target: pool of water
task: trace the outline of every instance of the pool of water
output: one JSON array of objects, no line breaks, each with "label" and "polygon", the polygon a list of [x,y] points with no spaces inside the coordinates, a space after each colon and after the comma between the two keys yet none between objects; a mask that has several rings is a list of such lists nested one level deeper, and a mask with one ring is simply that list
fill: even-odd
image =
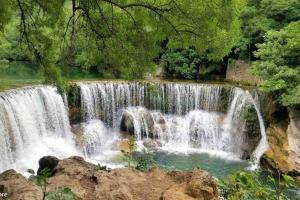
[{"label": "pool of water", "polygon": [[[169,170],[187,171],[197,168],[208,171],[212,176],[219,178],[223,178],[237,171],[243,170],[250,166],[249,162],[241,160],[231,160],[221,157],[215,155],[211,155],[207,153],[187,153],[189,154],[181,153],[172,153],[164,151],[154,151],[153,154],[153,158],[158,166],[164,169]],[[109,166],[107,167],[116,168],[123,167],[127,164],[124,160],[122,154],[118,151],[106,151],[96,156],[91,157],[89,161],[95,164],[100,163],[98,164]],[[138,155],[139,153],[135,154]]]},{"label": "pool of water", "polygon": [[227,159],[206,153],[193,153],[189,154],[171,153],[160,151],[154,153],[154,159],[160,167],[170,170],[191,170],[195,168],[199,168],[207,171],[213,176],[219,178],[223,178],[234,172],[245,169],[249,166],[249,162],[246,161],[228,160]]}]

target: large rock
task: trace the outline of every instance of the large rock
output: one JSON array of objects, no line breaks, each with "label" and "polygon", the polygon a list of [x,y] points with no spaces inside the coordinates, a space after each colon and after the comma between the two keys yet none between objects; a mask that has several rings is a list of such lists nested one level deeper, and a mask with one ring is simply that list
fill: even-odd
[{"label": "large rock", "polygon": [[287,129],[288,141],[289,158],[288,161],[294,166],[296,171],[300,173],[300,111],[298,110],[289,110],[289,114],[290,122]]},{"label": "large rock", "polygon": [[[179,187],[181,192],[180,196],[188,197],[190,199],[200,199],[207,200],[215,198],[217,195],[216,185],[210,175],[206,172],[199,170],[195,170],[191,172],[168,172],[155,168],[145,173],[135,170],[123,168],[124,169],[115,169],[110,172],[100,171],[95,170],[95,166],[86,162],[82,158],[75,157],[59,161],[57,173],[49,179],[49,188],[54,188],[58,186],[69,187],[75,194],[84,199],[138,200],[158,200],[161,198],[168,198],[167,194],[169,189],[173,187]],[[182,198],[183,200],[188,198]]]},{"label": "large rock", "polygon": [[[43,195],[42,196],[42,192],[39,187],[38,187],[33,183],[29,181],[24,177],[20,174],[13,170],[9,170],[0,174],[0,187],[2,191],[0,191],[1,193],[3,192],[7,194],[7,199],[12,200],[41,200]],[[2,199],[1,196],[0,199]]]},{"label": "large rock", "polygon": [[[154,136],[154,120],[151,114],[148,110],[141,108],[134,108],[126,110],[125,110],[122,115],[120,126],[120,130],[127,133],[131,135],[133,135],[137,132],[141,132],[141,137],[148,137],[153,138]],[[138,128],[141,130],[136,130]]]},{"label": "large rock", "polygon": [[293,110],[289,110],[289,115],[288,119],[282,120],[282,119],[278,121],[271,123],[267,129],[267,132],[269,147],[268,151],[265,153],[262,159],[262,164],[275,170],[279,170],[283,173],[300,176],[300,115],[299,111]]},{"label": "large rock", "polygon": [[[162,199],[169,200],[194,200],[198,199],[207,200],[214,199],[218,196],[215,182],[207,172],[200,170],[196,170],[189,172],[168,172],[155,168],[147,172],[142,172],[135,170],[126,168],[118,169],[114,169],[109,172],[105,171],[97,170],[95,165],[85,162],[83,158],[79,157],[73,157],[59,161],[57,166],[57,170],[55,174],[47,180],[48,184],[47,189],[48,192],[58,187],[69,187],[75,195],[84,200],[93,200],[97,199],[110,200],[158,200]],[[29,182],[23,177],[14,172],[13,175],[0,174],[0,183],[3,184],[3,177],[5,177],[5,187],[15,195],[28,195],[29,199],[41,199],[41,194],[38,187]],[[26,191],[21,189],[20,185],[25,183],[30,185]],[[14,199],[27,199],[25,198],[11,198]],[[18,180],[21,180],[21,184],[19,184]]]},{"label": "large rock", "polygon": [[164,200],[190,200],[197,199],[206,200],[217,199],[217,187],[211,176],[206,172],[201,170],[194,170],[191,172],[186,173],[178,176],[178,174],[176,175],[176,179],[180,178],[184,180],[184,182],[178,185],[175,185],[169,188],[164,192],[163,193],[161,199]]},{"label": "large rock", "polygon": [[59,159],[53,156],[44,156],[46,157],[42,157],[39,161],[39,167],[37,173],[38,174],[42,174],[40,173],[44,170],[48,170],[49,174],[50,172],[50,176],[51,176],[55,174],[57,165],[58,165]]}]

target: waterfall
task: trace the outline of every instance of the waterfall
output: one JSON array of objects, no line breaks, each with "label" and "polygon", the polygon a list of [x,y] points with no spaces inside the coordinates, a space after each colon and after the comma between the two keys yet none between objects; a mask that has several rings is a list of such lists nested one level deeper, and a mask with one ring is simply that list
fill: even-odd
[{"label": "waterfall", "polygon": [[[140,144],[149,140],[157,142],[157,148],[162,150],[186,152],[195,151],[225,154],[234,158],[246,158],[251,154],[255,161],[254,167],[258,166],[259,160],[267,147],[266,133],[257,98],[253,97],[247,90],[229,86],[181,83],[109,82],[99,82],[97,83],[77,83],[80,90],[81,123],[76,125],[82,128],[82,135],[85,143],[81,146],[75,145],[68,117],[68,106],[67,96],[58,94],[56,88],[49,86],[41,86],[27,87],[0,93],[0,171],[13,168],[23,172],[29,168],[36,169],[40,157],[47,155],[53,155],[61,158],[73,155],[83,155],[87,158],[100,158],[106,161],[116,145],[117,140],[121,139],[119,134],[125,132],[135,135]],[[253,112],[258,125],[259,142],[249,138],[247,127],[248,120],[244,115]]]},{"label": "waterfall", "polygon": [[109,127],[121,128],[122,131],[126,131],[133,132],[138,140],[149,138],[160,140],[163,149],[174,150],[179,150],[198,149],[204,151],[217,151],[230,153],[240,158],[245,157],[245,152],[251,145],[245,132],[247,119],[243,115],[251,108],[255,109],[259,125],[260,133],[260,140],[254,150],[252,150],[252,157],[258,162],[261,156],[267,148],[265,129],[262,117],[257,102],[248,91],[235,87],[226,87],[218,85],[175,83],[111,82],[99,82],[97,83],[80,83],[81,96],[82,118],[85,122],[94,119],[100,119]]},{"label": "waterfall", "polygon": [[261,138],[252,155],[254,162],[254,169],[258,166],[260,158],[267,149],[268,147],[267,139],[265,129],[263,118],[260,111],[258,104],[259,104],[256,97],[256,101],[251,94],[247,91],[245,91],[239,88],[232,88],[231,92],[231,96],[232,100],[224,122],[223,128],[224,132],[222,136],[222,140],[232,141],[229,143],[234,143],[240,146],[240,148],[245,145],[246,142],[244,137],[242,137],[237,133],[233,133],[238,131],[241,132],[244,127],[246,120],[242,115],[247,107],[251,106],[255,109],[259,124]]},{"label": "waterfall", "polygon": [[201,109],[209,111],[218,111],[222,106],[220,103],[220,98],[222,91],[222,87],[218,85],[185,84],[173,83],[147,83],[125,82],[103,82],[101,83],[88,83],[90,84],[80,83],[79,85],[81,92],[82,119],[85,121],[96,118],[99,118],[107,124],[111,126],[116,126],[118,122],[118,118],[121,109],[132,106],[142,106],[152,110],[159,110],[165,113],[175,114],[179,115],[188,113],[190,110]]},{"label": "waterfall", "polygon": [[39,158],[46,155],[55,155],[59,157],[69,155],[74,155],[76,152],[74,147],[73,149],[73,141],[66,108],[61,95],[59,95],[54,87],[46,86],[37,86],[35,87],[29,87],[5,92],[0,94],[0,171],[11,168],[17,169],[21,171],[26,171],[27,168],[34,168],[38,163]]},{"label": "waterfall", "polygon": [[100,120],[93,119],[86,123],[80,124],[83,128],[84,139],[85,141],[83,147],[83,152],[85,156],[85,157],[89,157],[98,153],[101,153],[101,151],[109,149],[111,145],[115,140],[116,135],[113,134],[112,131],[105,127],[104,123]]}]

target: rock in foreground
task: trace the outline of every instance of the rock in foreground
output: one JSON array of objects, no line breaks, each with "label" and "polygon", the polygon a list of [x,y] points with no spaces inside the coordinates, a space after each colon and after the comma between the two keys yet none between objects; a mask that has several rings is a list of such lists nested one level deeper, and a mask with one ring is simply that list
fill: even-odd
[{"label": "rock in foreground", "polygon": [[[97,170],[95,165],[86,162],[80,157],[73,157],[59,161],[55,174],[49,178],[48,183],[47,190],[50,191],[58,187],[67,187],[71,189],[74,194],[84,200],[94,200],[98,199],[105,200],[191,200],[195,199],[202,200],[206,200],[217,199],[217,190],[216,185],[212,178],[207,172],[200,170],[195,170],[188,172],[168,172],[155,168],[147,172],[141,172],[136,170],[124,168],[122,169],[115,169],[109,172],[105,171]],[[22,181],[31,187],[27,190],[23,189],[24,185],[20,184],[16,184],[15,173],[9,176],[10,173],[4,172],[0,177],[0,182],[6,189],[8,187],[9,199],[19,199],[20,195],[26,200],[33,199],[32,195],[37,194],[36,200],[41,195],[39,187],[21,177]],[[19,191],[16,197],[15,191]]]}]

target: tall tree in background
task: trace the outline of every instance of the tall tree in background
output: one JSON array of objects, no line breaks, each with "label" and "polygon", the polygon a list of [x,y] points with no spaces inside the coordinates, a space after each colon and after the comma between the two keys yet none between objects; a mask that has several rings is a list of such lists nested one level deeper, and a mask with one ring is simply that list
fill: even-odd
[{"label": "tall tree in background", "polygon": [[270,30],[279,30],[287,25],[291,22],[295,21],[300,20],[300,0],[247,0],[247,4],[243,10],[241,14],[242,27],[242,36],[240,41],[238,45],[236,51],[241,59],[245,59],[250,61],[255,59],[253,52],[257,50],[256,44],[263,43],[264,41],[264,35]]},{"label": "tall tree in background", "polygon": [[260,59],[253,63],[252,72],[257,75],[261,76],[265,80],[262,86],[263,90],[273,93],[276,98],[274,99],[278,99],[281,104],[285,106],[295,106],[300,104],[300,30],[300,21],[290,23],[288,26],[287,26],[279,31],[269,31],[265,36],[265,42],[258,45],[258,51],[254,54]]}]

